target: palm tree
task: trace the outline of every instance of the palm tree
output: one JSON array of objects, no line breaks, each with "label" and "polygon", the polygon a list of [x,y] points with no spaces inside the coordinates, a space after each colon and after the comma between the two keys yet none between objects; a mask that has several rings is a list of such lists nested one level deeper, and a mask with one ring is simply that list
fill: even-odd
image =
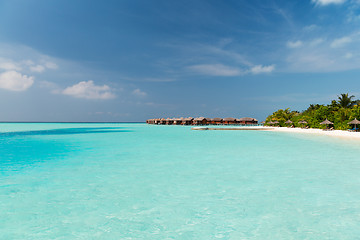
[{"label": "palm tree", "polygon": [[348,93],[344,94],[344,93],[339,96],[338,97],[338,103],[341,107],[345,108],[349,108],[353,106],[355,102],[355,101],[351,100],[356,96],[353,95],[349,96]]}]

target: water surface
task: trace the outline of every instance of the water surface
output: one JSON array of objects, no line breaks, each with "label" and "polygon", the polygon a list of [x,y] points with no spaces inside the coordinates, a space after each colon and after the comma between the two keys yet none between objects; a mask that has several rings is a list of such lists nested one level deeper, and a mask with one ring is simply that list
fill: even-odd
[{"label": "water surface", "polygon": [[187,126],[153,126],[142,124],[34,124],[11,124],[1,123],[0,128],[0,239],[360,239],[360,144],[335,138],[263,131],[192,131]]}]

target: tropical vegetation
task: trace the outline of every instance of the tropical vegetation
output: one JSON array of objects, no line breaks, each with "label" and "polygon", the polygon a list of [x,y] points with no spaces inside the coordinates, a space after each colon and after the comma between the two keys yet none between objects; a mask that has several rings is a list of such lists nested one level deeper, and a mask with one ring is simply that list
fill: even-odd
[{"label": "tropical vegetation", "polygon": [[[335,124],[333,124],[334,129],[343,130],[348,129],[352,127],[348,123],[356,118],[360,120],[360,100],[354,100],[355,96],[343,93],[344,94],[340,94],[336,100],[332,100],[330,104],[326,105],[315,104],[311,104],[307,109],[301,112],[297,111],[291,111],[290,108],[280,109],[270,115],[266,118],[265,125],[271,125],[272,122],[276,122],[276,125],[281,126],[287,126],[292,125],[296,127],[303,127],[305,125],[311,128],[324,128],[327,126],[319,124],[327,119]],[[298,123],[301,121],[306,121],[308,124]],[[292,123],[288,123],[290,119]]]}]

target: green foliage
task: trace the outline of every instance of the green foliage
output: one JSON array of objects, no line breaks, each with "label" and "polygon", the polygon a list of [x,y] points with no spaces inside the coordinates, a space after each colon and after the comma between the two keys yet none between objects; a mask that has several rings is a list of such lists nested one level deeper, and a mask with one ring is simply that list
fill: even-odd
[{"label": "green foliage", "polygon": [[354,95],[350,96],[349,96],[347,92],[346,94],[342,94],[339,96],[338,97],[338,103],[341,107],[345,108],[349,108],[353,106],[355,103],[355,101],[351,100],[355,97]]},{"label": "green foliage", "polygon": [[284,123],[290,119],[295,127],[303,127],[304,125],[299,123],[299,121],[304,120],[308,122],[307,126],[311,128],[324,128],[327,126],[319,124],[326,119],[334,123],[333,127],[336,129],[343,130],[348,129],[352,127],[347,123],[356,118],[360,120],[360,100],[352,100],[356,96],[351,96],[350,97],[348,93],[339,95],[337,100],[332,100],[329,105],[311,104],[306,110],[300,113],[296,111],[292,111],[288,108],[284,110],[280,109],[270,115],[266,119],[266,125],[270,125],[269,122],[272,121],[279,121],[279,126],[290,126]]}]

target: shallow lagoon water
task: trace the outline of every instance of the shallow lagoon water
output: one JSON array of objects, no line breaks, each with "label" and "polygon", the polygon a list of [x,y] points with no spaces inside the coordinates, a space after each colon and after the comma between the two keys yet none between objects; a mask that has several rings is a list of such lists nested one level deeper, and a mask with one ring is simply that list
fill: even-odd
[{"label": "shallow lagoon water", "polygon": [[0,128],[0,239],[357,239],[360,234],[360,143],[335,138],[263,131],[192,131],[187,126],[152,126],[144,124],[109,124],[1,123]]}]

